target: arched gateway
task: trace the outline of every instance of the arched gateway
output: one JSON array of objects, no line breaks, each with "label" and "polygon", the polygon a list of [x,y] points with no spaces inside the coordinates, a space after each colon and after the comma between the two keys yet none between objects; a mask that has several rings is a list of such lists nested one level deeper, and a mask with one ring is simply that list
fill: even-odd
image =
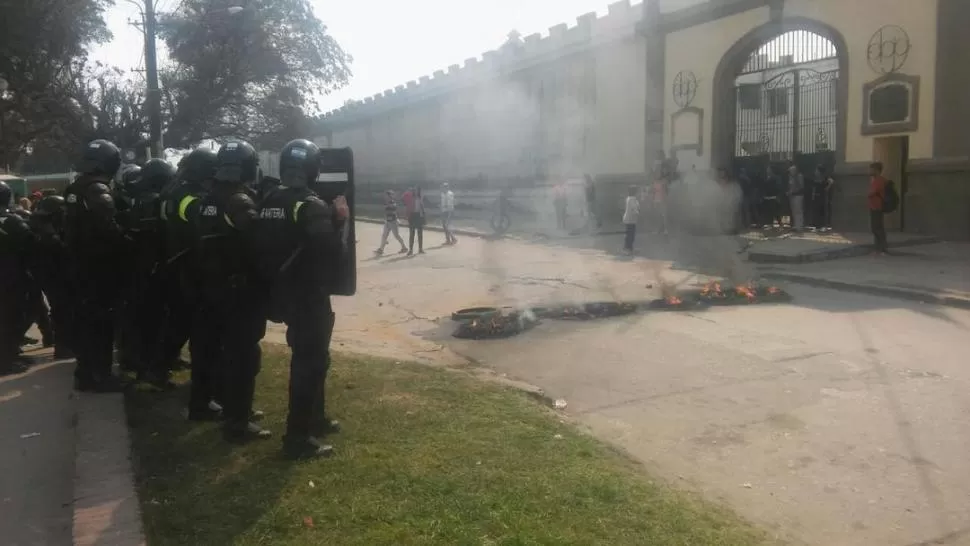
[{"label": "arched gateway", "polygon": [[779,170],[792,161],[806,174],[821,164],[831,169],[844,158],[847,67],[844,40],[830,27],[808,20],[787,20],[782,23],[771,23],[749,33],[725,54],[715,76],[716,94],[714,114],[713,157],[716,165],[747,169],[751,173],[762,172],[770,165]]}]

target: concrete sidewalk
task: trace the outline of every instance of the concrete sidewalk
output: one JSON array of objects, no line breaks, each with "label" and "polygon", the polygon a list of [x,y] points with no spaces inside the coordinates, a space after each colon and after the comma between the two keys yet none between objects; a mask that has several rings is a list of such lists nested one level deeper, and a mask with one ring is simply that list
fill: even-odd
[{"label": "concrete sidewalk", "polygon": [[[53,361],[51,349],[35,349],[26,353],[35,363],[27,373],[0,378],[0,478],[0,543],[12,546],[53,545],[141,546],[145,543],[139,506],[134,486],[123,394],[100,395],[78,394],[73,391],[73,361]],[[28,334],[40,338],[36,328]]]},{"label": "concrete sidewalk", "polygon": [[0,497],[0,542],[10,546],[67,545],[72,544],[72,512],[74,461],[74,424],[77,402],[71,390],[73,368],[69,363],[39,364],[23,375],[0,377]]},{"label": "concrete sidewalk", "polygon": [[764,277],[817,286],[872,294],[964,308],[970,308],[970,243],[947,243],[913,246],[893,251],[890,256],[868,256],[852,258],[832,262],[791,265],[776,265],[762,266],[758,269]]},{"label": "concrete sidewalk", "polygon": [[[775,229],[762,231],[751,231],[741,236],[748,241],[748,258],[750,262],[766,264],[804,264],[863,256],[871,253],[873,241],[872,235],[867,233],[827,233],[805,232],[800,233],[784,232]],[[888,234],[888,241],[891,249],[938,243],[939,238],[894,232]]]}]

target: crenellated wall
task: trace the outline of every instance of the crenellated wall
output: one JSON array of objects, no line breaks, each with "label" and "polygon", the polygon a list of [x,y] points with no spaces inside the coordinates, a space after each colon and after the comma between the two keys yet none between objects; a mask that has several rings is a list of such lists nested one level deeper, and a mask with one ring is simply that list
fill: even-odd
[{"label": "crenellated wall", "polygon": [[645,114],[646,74],[645,41],[638,31],[644,15],[644,5],[626,0],[610,4],[605,14],[588,13],[578,17],[574,23],[552,26],[545,35],[533,34],[486,53],[330,112],[320,118],[321,133],[316,140],[332,146],[348,146],[354,148],[358,181],[364,193],[392,186],[420,184],[430,188],[445,180],[466,191],[507,186],[545,185],[556,181],[581,179],[589,173],[605,184],[598,194],[611,205],[622,202],[622,195],[612,196],[611,187],[625,193],[627,184],[645,182]]},{"label": "crenellated wall", "polygon": [[521,47],[503,47],[466,60],[460,65],[456,64],[396,87],[351,103],[322,115],[319,119],[330,129],[354,123],[460,89],[479,85],[503,73],[516,72],[553,59],[588,49],[625,36],[632,36],[643,16],[643,3],[631,4],[630,0],[622,0],[609,5],[607,14],[597,17],[597,13],[589,13],[579,16],[573,26],[563,23],[549,28],[547,35],[533,34],[521,38]]}]

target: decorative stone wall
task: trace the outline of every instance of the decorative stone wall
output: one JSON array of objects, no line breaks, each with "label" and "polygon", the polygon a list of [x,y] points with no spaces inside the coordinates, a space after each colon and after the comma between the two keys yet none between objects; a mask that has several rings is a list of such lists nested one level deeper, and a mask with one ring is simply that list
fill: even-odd
[{"label": "decorative stone wall", "polygon": [[611,4],[602,17],[593,12],[580,16],[573,25],[561,24],[550,28],[547,35],[534,34],[506,44],[493,51],[332,111],[319,118],[319,142],[354,148],[360,184],[377,186],[398,186],[420,183],[431,186],[443,181],[469,188],[544,185],[585,175],[642,176],[645,171],[644,149],[645,41],[637,32],[644,13],[643,4],[632,4],[627,0]]}]

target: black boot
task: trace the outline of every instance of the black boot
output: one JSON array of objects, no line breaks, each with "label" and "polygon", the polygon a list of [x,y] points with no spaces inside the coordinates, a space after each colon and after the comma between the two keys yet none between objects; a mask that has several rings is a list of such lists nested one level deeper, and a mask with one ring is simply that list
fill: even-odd
[{"label": "black boot", "polygon": [[329,457],[333,454],[333,446],[323,443],[312,437],[301,439],[284,439],[283,452],[284,457],[291,460],[302,460]]},{"label": "black boot", "polygon": [[113,375],[109,375],[100,378],[80,377],[75,376],[75,389],[81,392],[98,393],[119,393],[124,391],[125,386],[121,379]]},{"label": "black boot", "polygon": [[189,421],[196,422],[213,422],[221,420],[223,416],[221,410],[216,410],[209,406],[206,406],[201,408],[189,408],[186,416]]},{"label": "black boot", "polygon": [[248,443],[254,440],[262,440],[270,438],[273,434],[268,430],[260,427],[254,423],[249,422],[244,424],[237,425],[227,423],[223,431],[223,435],[226,441],[230,443],[240,445]]},{"label": "black boot", "polygon": [[340,422],[326,417],[324,420],[311,424],[311,434],[315,437],[322,438],[334,434],[339,433],[341,429]]}]

